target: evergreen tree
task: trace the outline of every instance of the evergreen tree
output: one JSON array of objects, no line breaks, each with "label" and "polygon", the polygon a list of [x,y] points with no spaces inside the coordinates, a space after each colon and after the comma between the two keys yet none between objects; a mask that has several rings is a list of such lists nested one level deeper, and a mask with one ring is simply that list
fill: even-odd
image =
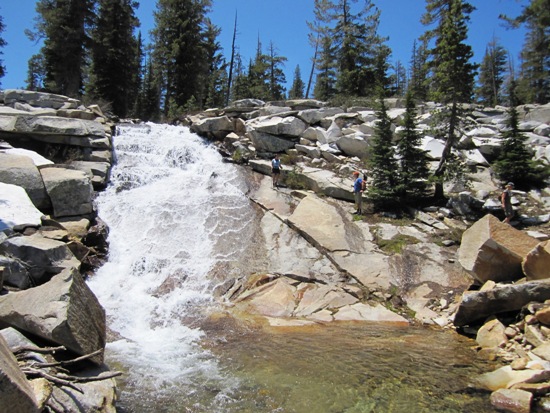
[{"label": "evergreen tree", "polygon": [[522,59],[522,63],[521,67],[522,71],[521,77],[518,83],[518,92],[519,98],[527,103],[535,103],[544,104],[550,102],[550,2],[547,0],[531,0],[529,5],[524,8],[520,16],[512,19],[506,16],[500,16],[506,20],[514,27],[525,25],[527,29],[525,41],[521,54]]},{"label": "evergreen tree", "polygon": [[391,90],[391,95],[396,96],[404,96],[406,92],[407,88],[407,80],[408,82],[406,70],[402,63],[398,60],[393,67],[394,73],[390,78],[392,85]]},{"label": "evergreen tree", "polygon": [[213,25],[210,19],[206,19],[205,45],[207,53],[208,70],[205,74],[205,79],[202,83],[205,85],[204,98],[200,99],[199,106],[213,107],[221,107],[226,104],[228,92],[227,88],[228,82],[228,76],[226,70],[227,65],[221,51],[221,47],[217,39],[221,31],[217,26]]},{"label": "evergreen tree", "polygon": [[87,50],[90,40],[89,33],[94,21],[96,0],[38,0],[36,10],[38,15],[35,26],[35,32],[26,31],[27,35],[33,40],[44,39],[43,46],[41,52],[44,57],[46,75],[45,80],[45,87],[48,91],[77,98],[81,96],[83,90],[85,74],[87,70]]},{"label": "evergreen tree", "polygon": [[321,50],[319,59],[317,61],[317,73],[316,82],[314,88],[314,97],[319,100],[325,101],[336,95],[336,61],[335,56],[336,50],[332,43],[331,37],[326,36],[321,39]]},{"label": "evergreen tree", "polygon": [[304,98],[304,88],[305,86],[301,76],[300,66],[298,64],[295,69],[293,83],[291,88],[289,91],[288,95],[289,99],[300,99]]},{"label": "evergreen tree", "polygon": [[267,59],[269,65],[268,70],[268,78],[269,100],[282,100],[285,96],[285,89],[283,85],[286,83],[286,78],[282,67],[287,60],[287,58],[277,54],[276,49],[272,42],[270,42],[269,52]]},{"label": "evergreen tree", "polygon": [[378,85],[387,86],[388,82],[386,78],[388,65],[387,58],[391,52],[384,42],[388,39],[382,37],[377,33],[380,19],[380,11],[371,0],[365,0],[363,5],[355,15],[352,11],[352,7],[359,0],[338,0],[331,4],[330,15],[335,25],[331,31],[331,36],[338,51],[337,56],[338,77],[337,82],[339,93],[348,96],[370,96]]},{"label": "evergreen tree", "polygon": [[[6,46],[7,44],[5,40],[3,39],[2,34],[5,29],[5,25],[4,25],[2,16],[0,14],[0,58],[3,54],[2,48]],[[5,76],[6,70],[5,66],[3,65],[3,61],[4,60],[0,59],[0,79]],[[0,85],[1,87],[1,83],[0,81]]]},{"label": "evergreen tree", "polygon": [[208,70],[208,60],[205,42],[205,16],[211,8],[211,0],[157,0],[157,8],[154,13],[155,27],[152,31],[153,41],[153,60],[156,73],[160,82],[162,93],[163,113],[175,115],[186,107],[199,101],[204,87],[203,81]]},{"label": "evergreen tree", "polygon": [[424,101],[428,99],[428,54],[429,56],[428,50],[427,41],[422,41],[418,46],[416,39],[413,44],[412,56],[410,66],[410,79],[408,85],[408,89],[416,99]]},{"label": "evergreen tree", "polygon": [[476,91],[477,98],[479,102],[485,105],[494,106],[498,105],[502,103],[502,96],[501,89],[504,82],[504,74],[505,74],[508,55],[505,50],[494,38],[488,45],[480,67],[479,76],[479,85]]},{"label": "evergreen tree", "polygon": [[39,53],[34,55],[29,59],[28,63],[28,67],[26,83],[26,89],[33,91],[43,91],[46,72],[45,74],[45,65],[43,55]]},{"label": "evergreen tree", "polygon": [[453,148],[456,144],[461,113],[462,103],[470,102],[473,94],[473,89],[476,66],[470,62],[473,55],[471,47],[465,43],[467,36],[467,23],[469,19],[469,14],[475,9],[470,4],[462,0],[427,0],[426,11],[422,18],[422,22],[427,25],[436,24],[435,29],[427,31],[425,35],[426,39],[435,39],[435,47],[430,51],[431,59],[429,63],[432,73],[430,94],[436,100],[446,105],[443,112],[448,121],[444,137],[446,141],[439,165],[434,174],[436,182],[435,198],[443,198],[443,181],[447,164],[451,157]]},{"label": "evergreen tree", "polygon": [[504,141],[501,146],[501,152],[497,160],[493,166],[499,178],[504,182],[511,181],[515,183],[518,188],[529,189],[530,185],[541,185],[548,176],[548,168],[543,166],[540,162],[534,161],[531,153],[526,145],[526,136],[522,134],[519,128],[519,118],[516,106],[518,104],[516,92],[516,82],[512,81],[510,85],[510,106],[508,111],[507,126],[501,137]]},{"label": "evergreen tree", "polygon": [[138,94],[135,112],[135,115],[139,118],[145,121],[160,121],[160,111],[161,89],[160,82],[155,71],[155,67],[149,57],[145,65],[142,83]]},{"label": "evergreen tree", "polygon": [[406,96],[406,110],[404,118],[404,128],[400,134],[400,139],[397,145],[397,152],[399,156],[399,183],[398,190],[401,200],[405,201],[418,198],[425,195],[429,174],[428,159],[425,151],[420,148],[422,136],[417,130],[416,120],[416,109],[412,93],[408,92]]},{"label": "evergreen tree", "polygon": [[231,94],[231,100],[235,101],[238,100],[251,97],[252,96],[249,88],[248,77],[243,65],[242,58],[239,53],[236,53],[235,56],[234,79],[232,83]]},{"label": "evergreen tree", "polygon": [[135,10],[138,6],[138,2],[131,0],[99,0],[99,10],[96,25],[92,33],[92,37],[90,82],[88,86],[88,90],[91,97],[109,102],[112,108],[113,113],[122,117],[126,117],[134,106],[139,84],[140,55],[138,39],[134,35],[134,30],[138,27],[139,23],[135,15]]},{"label": "evergreen tree", "polygon": [[387,113],[387,109],[383,99],[383,92],[380,91],[380,100],[379,109],[376,114],[377,118],[377,122],[375,128],[373,143],[371,148],[369,164],[369,169],[372,180],[368,190],[368,195],[374,206],[379,209],[395,206],[398,202],[399,188],[398,164],[395,155],[395,150],[392,140],[393,136],[391,128],[391,121]]},{"label": "evergreen tree", "polygon": [[269,68],[270,68],[269,56],[263,53],[260,39],[258,39],[255,59],[249,62],[248,77],[250,97],[251,97],[263,100],[269,100],[271,95],[270,90]]}]

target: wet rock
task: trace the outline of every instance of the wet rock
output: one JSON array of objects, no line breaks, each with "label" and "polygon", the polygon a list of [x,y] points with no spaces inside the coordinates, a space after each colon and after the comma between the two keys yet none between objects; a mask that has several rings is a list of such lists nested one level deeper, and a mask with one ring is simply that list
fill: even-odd
[{"label": "wet rock", "polygon": [[377,304],[373,306],[365,303],[356,303],[356,304],[344,306],[334,316],[334,320],[345,321],[367,321],[389,323],[395,323],[404,325],[408,325],[410,323],[405,318],[387,309],[380,304]]},{"label": "wet rock", "polygon": [[540,382],[550,379],[550,370],[513,370],[511,366],[508,365],[500,368],[492,372],[484,373],[476,379],[476,385],[484,389],[494,391],[501,389],[506,389],[511,388],[514,384]]},{"label": "wet rock", "polygon": [[473,276],[478,282],[483,283],[488,280],[501,281],[518,280],[522,275],[521,263],[524,257],[537,245],[538,241],[502,222],[492,215],[488,214],[477,222],[464,232],[459,252],[459,261],[463,268]]},{"label": "wet rock", "polygon": [[476,338],[477,343],[483,348],[499,347],[503,347],[508,340],[505,331],[505,327],[498,319],[494,318],[484,324],[478,331]]},{"label": "wet rock", "polygon": [[254,289],[247,291],[238,298],[235,302],[252,314],[257,314],[272,317],[290,317],[294,311],[295,305],[295,296],[296,288],[290,285],[287,279],[279,278]]},{"label": "wet rock", "polygon": [[531,410],[532,394],[526,391],[515,389],[499,389],[491,394],[490,400],[492,405],[496,408],[505,412],[518,413],[529,413]]}]

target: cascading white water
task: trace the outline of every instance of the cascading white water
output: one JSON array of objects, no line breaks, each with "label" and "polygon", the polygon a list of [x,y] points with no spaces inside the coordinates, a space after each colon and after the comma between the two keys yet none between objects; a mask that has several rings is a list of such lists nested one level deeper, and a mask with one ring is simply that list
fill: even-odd
[{"label": "cascading white water", "polygon": [[237,259],[242,247],[233,240],[248,238],[253,211],[244,193],[245,187],[237,169],[233,165],[224,163],[219,153],[186,128],[164,125],[148,124],[140,126],[121,126],[114,140],[117,161],[112,171],[111,185],[97,197],[98,215],[109,225],[109,260],[88,283],[106,310],[109,328],[115,338],[107,345],[108,361],[120,362],[129,375],[128,380],[139,393],[155,392],[155,397],[166,387],[190,385],[185,391],[192,392],[194,387],[207,380],[223,381],[215,359],[197,344],[203,334],[200,329],[189,327],[191,319],[199,317],[212,303],[212,280],[208,278],[209,271],[217,264]]}]

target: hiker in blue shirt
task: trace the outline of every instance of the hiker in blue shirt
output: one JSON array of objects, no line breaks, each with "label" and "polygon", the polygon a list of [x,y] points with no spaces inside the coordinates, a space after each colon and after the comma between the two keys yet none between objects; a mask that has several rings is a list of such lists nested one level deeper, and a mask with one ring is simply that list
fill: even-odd
[{"label": "hiker in blue shirt", "polygon": [[363,180],[360,176],[360,172],[356,171],[352,173],[355,180],[353,185],[353,189],[355,202],[356,210],[353,214],[362,214],[362,206],[363,184]]},{"label": "hiker in blue shirt", "polygon": [[278,183],[280,175],[281,170],[282,168],[281,161],[278,154],[276,154],[274,158],[271,162],[272,166],[272,170],[273,188],[274,188],[278,187]]}]

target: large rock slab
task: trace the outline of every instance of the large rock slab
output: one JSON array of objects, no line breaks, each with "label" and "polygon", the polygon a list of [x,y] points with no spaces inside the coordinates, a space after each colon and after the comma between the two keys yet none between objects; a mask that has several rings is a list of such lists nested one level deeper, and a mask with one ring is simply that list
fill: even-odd
[{"label": "large rock slab", "polygon": [[0,153],[0,182],[19,186],[24,188],[36,207],[46,209],[50,207],[50,201],[47,195],[43,180],[39,171],[31,158],[23,155]]},{"label": "large rock slab", "polygon": [[528,280],[533,280],[550,278],[550,241],[544,241],[531,250],[525,257],[522,263],[522,268],[524,273]]},{"label": "large rock slab", "polygon": [[363,303],[358,303],[343,307],[333,316],[336,321],[366,321],[388,323],[394,323],[403,325],[407,325],[410,323],[405,318],[387,309],[380,304],[377,304],[373,306]]},{"label": "large rock slab", "polygon": [[68,109],[76,109],[81,104],[78,100],[62,95],[17,89],[6,89],[3,94],[4,98],[4,103],[7,105],[12,105],[18,102],[23,102],[33,106],[33,107],[50,108],[59,109],[63,108]]},{"label": "large rock slab", "polygon": [[550,298],[550,283],[546,280],[537,280],[518,284],[504,285],[498,286],[491,290],[469,291],[464,293],[454,318],[454,324],[457,326],[463,326],[484,319],[488,316],[504,312],[517,311],[530,302],[543,302]]},{"label": "large rock slab", "polygon": [[247,291],[238,298],[237,303],[247,311],[253,314],[257,314],[270,317],[290,317],[294,311],[295,305],[295,298],[296,288],[288,283],[288,279],[284,278],[279,278],[254,289]]},{"label": "large rock slab", "polygon": [[345,224],[337,209],[333,206],[316,196],[311,195],[304,198],[296,208],[293,213],[288,219],[289,224],[294,228],[312,244],[322,251],[332,252],[346,250],[346,251],[353,250],[349,242]]},{"label": "large rock slab", "polygon": [[87,173],[79,170],[70,169],[59,167],[46,167],[41,169],[42,177],[48,194],[51,200],[55,217],[73,216],[89,214],[93,212],[92,198],[93,194],[93,189],[90,178]]},{"label": "large rock slab", "polygon": [[38,413],[37,403],[31,386],[24,374],[19,368],[18,363],[16,359],[11,352],[4,338],[0,334],[0,411],[14,413]]},{"label": "large rock slab", "polygon": [[315,280],[326,282],[339,278],[339,272],[333,264],[315,248],[310,245],[303,237],[291,229],[279,219],[269,212],[261,219],[261,226],[265,241],[267,268],[268,272],[289,275],[302,279]]},{"label": "large rock slab", "polygon": [[2,206],[0,209],[0,231],[8,228],[12,228],[16,225],[23,224],[40,225],[42,213],[33,204],[24,188],[15,185],[2,183],[0,181],[0,199]]},{"label": "large rock slab", "polygon": [[[79,355],[85,355],[104,348],[106,340],[106,326],[105,313],[94,294],[86,284],[76,269],[70,268],[53,277],[49,282],[41,286],[19,292],[13,292],[0,297],[0,328],[11,326],[49,341],[63,346]],[[99,364],[103,363],[103,353],[101,353],[90,360]]]},{"label": "large rock slab", "polygon": [[523,275],[521,265],[524,257],[538,244],[537,240],[507,224],[501,222],[492,215],[488,214],[477,222],[464,232],[459,252],[459,261],[463,268],[482,284],[489,280],[498,281],[509,281],[519,279]]}]

